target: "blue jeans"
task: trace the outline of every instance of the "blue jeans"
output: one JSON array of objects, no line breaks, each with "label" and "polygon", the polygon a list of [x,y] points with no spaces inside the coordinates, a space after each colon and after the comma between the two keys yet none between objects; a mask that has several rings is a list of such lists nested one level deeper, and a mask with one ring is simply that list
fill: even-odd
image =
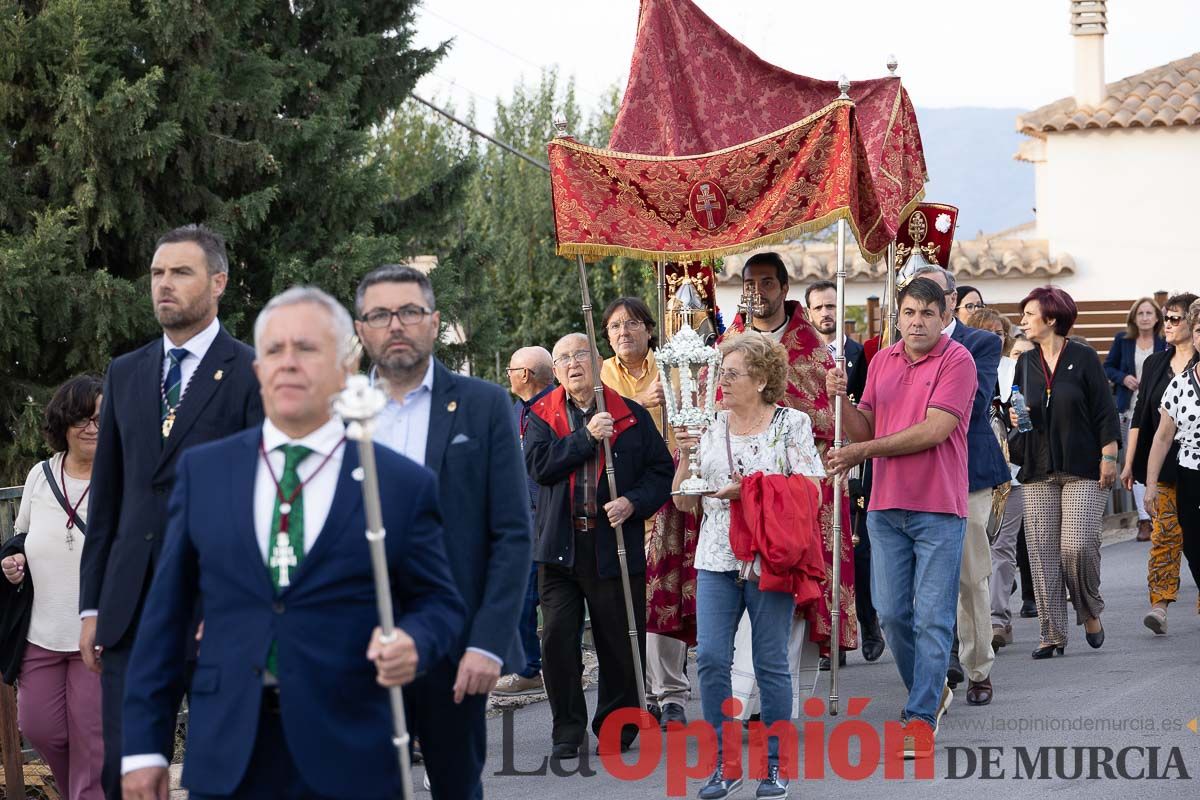
[{"label": "blue jeans", "polygon": [[527,663],[526,668],[517,672],[521,677],[532,678],[540,674],[542,661],[538,627],[537,608],[539,604],[537,565],[535,561],[532,566],[521,616],[518,627]]},{"label": "blue jeans", "polygon": [[[760,692],[762,721],[767,727],[778,721],[790,721],[792,705],[792,686],[788,661],[788,644],[795,599],[788,593],[759,591],[757,584],[749,581],[739,584],[736,580],[737,572],[714,572],[701,569],[697,571],[697,662],[703,716],[716,732],[718,763],[721,758],[721,724],[730,719],[722,713],[721,704],[732,695],[731,679],[735,634],[743,612],[748,611],[752,627],[752,652],[754,669]],[[779,741],[772,735],[768,740],[768,765],[779,765]]]},{"label": "blue jeans", "polygon": [[956,618],[960,568],[966,520],[950,514],[896,510],[868,512],[868,522],[872,551],[872,598],[902,679],[910,694],[904,712],[909,720],[920,719],[934,726],[948,666]]}]

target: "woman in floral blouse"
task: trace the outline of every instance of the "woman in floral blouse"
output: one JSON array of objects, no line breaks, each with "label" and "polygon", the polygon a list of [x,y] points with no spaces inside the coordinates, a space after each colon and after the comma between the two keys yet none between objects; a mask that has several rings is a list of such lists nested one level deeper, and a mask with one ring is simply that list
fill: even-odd
[{"label": "woman in floral blouse", "polygon": [[[725,408],[699,440],[701,473],[709,486],[721,488],[705,498],[675,496],[675,504],[685,512],[704,510],[695,560],[697,572],[697,656],[702,709],[706,721],[717,729],[728,719],[721,706],[730,695],[735,633],[744,611],[750,613],[754,670],[760,688],[763,724],[791,719],[793,687],[787,658],[795,601],[788,592],[759,591],[760,563],[744,563],[735,558],[730,542],[730,501],[740,497],[742,477],[755,473],[809,476],[815,482],[825,473],[816,449],[809,416],[795,409],[776,406],[786,392],[787,353],[782,346],[756,333],[735,336],[722,342],[723,363],[718,375]],[[781,797],[787,794],[787,780],[779,775],[779,743],[776,737],[768,738],[768,774],[759,787],[756,797]],[[719,736],[716,771],[698,794],[702,800],[722,799],[740,788],[741,777],[725,776]],[[677,443],[687,452],[698,444],[685,428],[676,428]],[[688,475],[687,458],[681,458],[675,481],[675,489]]]}]

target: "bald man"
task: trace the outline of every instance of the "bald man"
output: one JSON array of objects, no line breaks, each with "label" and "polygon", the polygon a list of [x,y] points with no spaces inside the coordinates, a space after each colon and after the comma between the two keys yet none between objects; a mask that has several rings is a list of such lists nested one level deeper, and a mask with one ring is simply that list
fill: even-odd
[{"label": "bald man", "polygon": [[[541,346],[527,346],[519,349],[512,354],[506,371],[512,392],[518,399],[514,401],[513,412],[517,420],[523,449],[530,407],[554,388],[554,377],[551,353]],[[539,602],[537,582],[537,565],[535,561],[532,566],[519,628],[527,663],[523,670],[505,675],[498,680],[493,694],[500,696],[513,696],[535,694],[545,690],[541,672],[541,650],[538,635],[537,609]],[[538,483],[527,477],[531,514],[535,512],[538,496]]]},{"label": "bald man", "polygon": [[[531,407],[524,437],[525,464],[540,487],[535,519],[534,559],[539,565],[539,594],[542,605],[545,686],[553,717],[552,758],[560,760],[577,758],[587,735],[587,708],[581,683],[582,665],[578,638],[586,601],[599,664],[600,680],[591,732],[598,734],[606,717],[619,708],[640,706],[619,566],[616,527],[620,526],[627,558],[639,648],[644,663],[646,601],[644,523],[669,499],[674,463],[647,410],[604,386],[605,412],[598,411],[594,390],[594,348],[587,337],[572,333],[555,344],[553,365],[560,387],[546,394]],[[616,497],[611,497],[602,456],[604,439],[610,440]],[[637,736],[637,727],[629,724],[621,733],[619,750],[627,750]],[[614,752],[618,743],[607,742]]]}]

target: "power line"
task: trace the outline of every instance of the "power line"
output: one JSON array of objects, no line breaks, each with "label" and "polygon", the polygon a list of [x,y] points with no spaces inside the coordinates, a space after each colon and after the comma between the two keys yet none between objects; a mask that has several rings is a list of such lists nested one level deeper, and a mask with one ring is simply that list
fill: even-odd
[{"label": "power line", "polygon": [[[513,58],[537,69],[545,74],[557,74],[556,70],[531,60],[483,36],[448,18],[430,10],[426,6],[421,6],[420,11],[433,17],[455,28],[489,46]],[[603,102],[603,98],[581,87],[576,83],[575,89],[595,100]]]}]

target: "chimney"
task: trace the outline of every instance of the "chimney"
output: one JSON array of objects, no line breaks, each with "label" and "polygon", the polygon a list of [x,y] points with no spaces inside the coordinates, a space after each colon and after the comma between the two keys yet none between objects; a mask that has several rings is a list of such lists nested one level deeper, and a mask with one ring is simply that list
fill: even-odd
[{"label": "chimney", "polygon": [[1071,0],[1071,33],[1075,38],[1075,69],[1074,96],[1078,106],[1099,106],[1106,96],[1104,68],[1104,39],[1107,27],[1106,12],[1106,0]]}]

